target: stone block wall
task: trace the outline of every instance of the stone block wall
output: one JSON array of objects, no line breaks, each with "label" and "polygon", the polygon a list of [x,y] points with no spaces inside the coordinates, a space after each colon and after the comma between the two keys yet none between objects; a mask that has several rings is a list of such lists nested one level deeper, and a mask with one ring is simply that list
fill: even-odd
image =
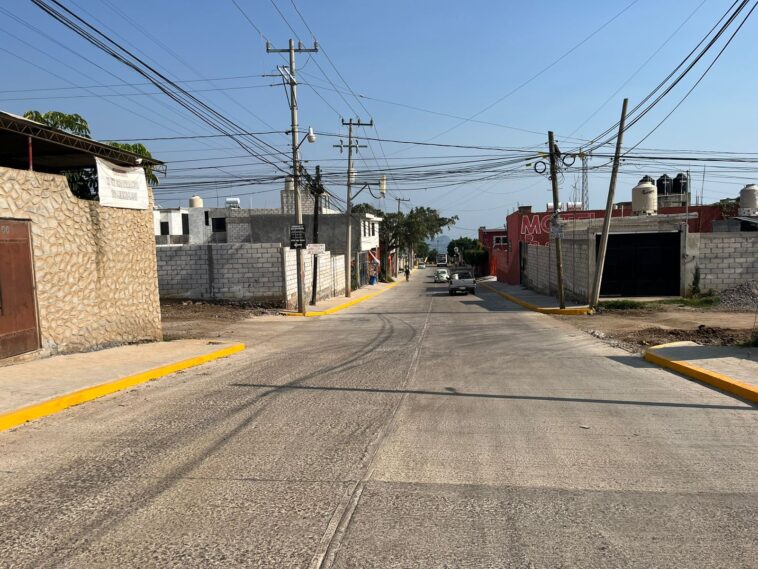
[{"label": "stone block wall", "polygon": [[700,234],[699,250],[696,264],[700,270],[700,288],[704,291],[710,290],[719,291],[727,289],[747,281],[758,280],[758,232],[728,232],[726,233],[706,233]]},{"label": "stone block wall", "polygon": [[30,221],[33,238],[33,259],[37,290],[38,316],[43,349],[53,353],[85,350],[128,342],[162,339],[152,211],[102,207],[98,202],[78,199],[70,192],[65,177],[23,170],[0,168],[0,217]]},{"label": "stone block wall", "polygon": [[[587,302],[591,285],[590,276],[590,267],[591,261],[589,256],[590,244],[585,235],[577,239],[564,238],[562,245],[563,253],[564,291],[566,298],[582,302]],[[555,250],[552,240],[550,245],[527,244],[527,260],[524,275],[523,284],[528,288],[547,295],[557,295],[558,289],[558,283]]]}]

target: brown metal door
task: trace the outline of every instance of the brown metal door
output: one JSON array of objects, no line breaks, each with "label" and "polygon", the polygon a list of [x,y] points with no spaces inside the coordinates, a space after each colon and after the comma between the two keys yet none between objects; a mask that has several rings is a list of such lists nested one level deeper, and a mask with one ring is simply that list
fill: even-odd
[{"label": "brown metal door", "polygon": [[30,222],[26,221],[0,219],[0,359],[35,350],[40,348],[36,306],[34,275],[32,261]]}]

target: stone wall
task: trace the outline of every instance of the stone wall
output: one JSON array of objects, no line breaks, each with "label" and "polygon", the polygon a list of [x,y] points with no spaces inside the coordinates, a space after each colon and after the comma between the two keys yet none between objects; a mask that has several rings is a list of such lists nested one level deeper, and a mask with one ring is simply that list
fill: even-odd
[{"label": "stone wall", "polygon": [[39,313],[39,323],[43,349],[53,352],[65,352],[90,349],[122,343],[162,339],[152,211],[103,207],[98,202],[78,199],[72,195],[64,176],[4,168],[0,168],[0,217],[30,220],[33,238],[33,255]]},{"label": "stone wall", "polygon": [[727,289],[747,281],[758,280],[758,232],[728,232],[724,233],[714,233],[700,234],[699,249],[696,263],[700,270],[700,287],[702,291],[714,290],[719,291]]},{"label": "stone wall", "polygon": [[[181,299],[245,301],[267,303],[288,308],[295,308],[297,304],[297,271],[295,251],[275,243],[220,243],[203,245],[157,246],[157,259],[160,294],[162,298]],[[333,257],[327,252],[319,257],[318,299],[322,300],[344,293],[344,256]],[[305,267],[306,300],[310,300],[312,285],[312,255],[305,254]]]}]

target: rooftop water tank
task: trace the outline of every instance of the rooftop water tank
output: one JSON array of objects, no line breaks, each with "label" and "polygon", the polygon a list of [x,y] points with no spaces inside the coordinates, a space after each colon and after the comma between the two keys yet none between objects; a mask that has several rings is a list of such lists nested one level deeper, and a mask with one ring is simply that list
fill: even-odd
[{"label": "rooftop water tank", "polygon": [[285,191],[294,192],[294,182],[292,177],[286,177],[285,180],[285,185],[284,189]]},{"label": "rooftop water tank", "polygon": [[240,198],[236,197],[228,197],[225,201],[226,208],[233,209],[240,209],[241,207],[241,203]]},{"label": "rooftop water tank", "polygon": [[189,203],[189,207],[192,208],[202,208],[204,204],[203,200],[200,196],[196,195],[190,198]]},{"label": "rooftop water tank", "polygon": [[633,215],[657,215],[657,188],[652,182],[642,182],[632,189],[632,207]]},{"label": "rooftop water tank", "polygon": [[638,184],[649,182],[650,183],[655,183],[655,181],[651,176],[647,175],[643,177],[643,178],[639,180]]},{"label": "rooftop water tank", "polygon": [[658,193],[662,195],[668,195],[672,193],[673,185],[673,181],[671,177],[665,174],[664,174],[657,179],[656,184]]},{"label": "rooftop water tank", "polygon": [[739,208],[738,211],[740,216],[758,216],[758,184],[751,184],[745,186],[740,192]]},{"label": "rooftop water tank", "polygon": [[684,194],[688,193],[688,179],[687,175],[683,173],[678,173],[673,181],[672,193],[677,194]]}]

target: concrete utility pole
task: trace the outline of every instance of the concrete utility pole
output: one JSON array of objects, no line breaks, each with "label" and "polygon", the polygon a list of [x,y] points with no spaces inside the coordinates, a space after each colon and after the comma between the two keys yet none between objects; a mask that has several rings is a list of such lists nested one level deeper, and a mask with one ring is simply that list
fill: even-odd
[{"label": "concrete utility pole", "polygon": [[[353,126],[373,126],[373,119],[366,123],[350,118],[348,122],[342,119],[342,126],[348,126],[348,160],[347,177],[346,224],[346,245],[344,257],[345,257],[345,296],[350,298],[352,286],[351,273],[352,249],[352,185],[354,181],[355,172],[353,168],[352,157],[352,150],[367,146],[359,145],[357,140],[353,142]],[[338,145],[333,145],[342,151],[343,146],[342,142]]]},{"label": "concrete utility pole", "polygon": [[601,285],[610,227],[615,189],[620,160],[620,157],[628,103],[628,99],[625,98],[623,102],[612,171],[601,238],[600,245],[597,255],[594,279],[590,299],[589,307],[595,309],[598,305]]},{"label": "concrete utility pole", "polygon": [[[310,53],[318,51],[318,44],[314,42],[314,48],[304,48],[299,41],[297,49],[294,40],[290,39],[288,49],[275,49],[267,42],[266,47],[267,53],[289,53],[289,66],[288,70],[290,93],[291,127],[292,161],[295,202],[295,224],[303,224],[299,179],[299,145],[297,89],[295,53]],[[298,313],[306,313],[305,292],[305,276],[303,250],[297,247],[296,252],[297,265]]]},{"label": "concrete utility pole", "polygon": [[[400,249],[400,245],[398,242],[395,258],[395,266],[394,275],[396,278],[399,273],[399,265]],[[410,198],[404,198],[396,197],[394,198],[397,202],[398,207],[397,212],[399,215],[402,202],[407,202],[411,201]]]},{"label": "concrete utility pole", "polygon": [[[319,218],[321,206],[321,196],[326,192],[321,182],[321,173],[320,166],[316,166],[315,177],[311,185],[311,191],[314,196],[313,234],[313,244],[319,243]],[[317,301],[318,277],[318,255],[314,255],[313,259],[312,284],[312,294],[310,304],[315,306]]]},{"label": "concrete utility pole", "polygon": [[550,172],[553,200],[553,210],[551,228],[555,233],[554,239],[555,243],[559,305],[561,309],[565,308],[564,282],[563,275],[562,248],[562,240],[560,234],[561,229],[559,224],[560,218],[559,214],[560,210],[559,193],[557,177],[557,149],[554,140],[554,133],[549,130],[548,135],[550,163]]}]

